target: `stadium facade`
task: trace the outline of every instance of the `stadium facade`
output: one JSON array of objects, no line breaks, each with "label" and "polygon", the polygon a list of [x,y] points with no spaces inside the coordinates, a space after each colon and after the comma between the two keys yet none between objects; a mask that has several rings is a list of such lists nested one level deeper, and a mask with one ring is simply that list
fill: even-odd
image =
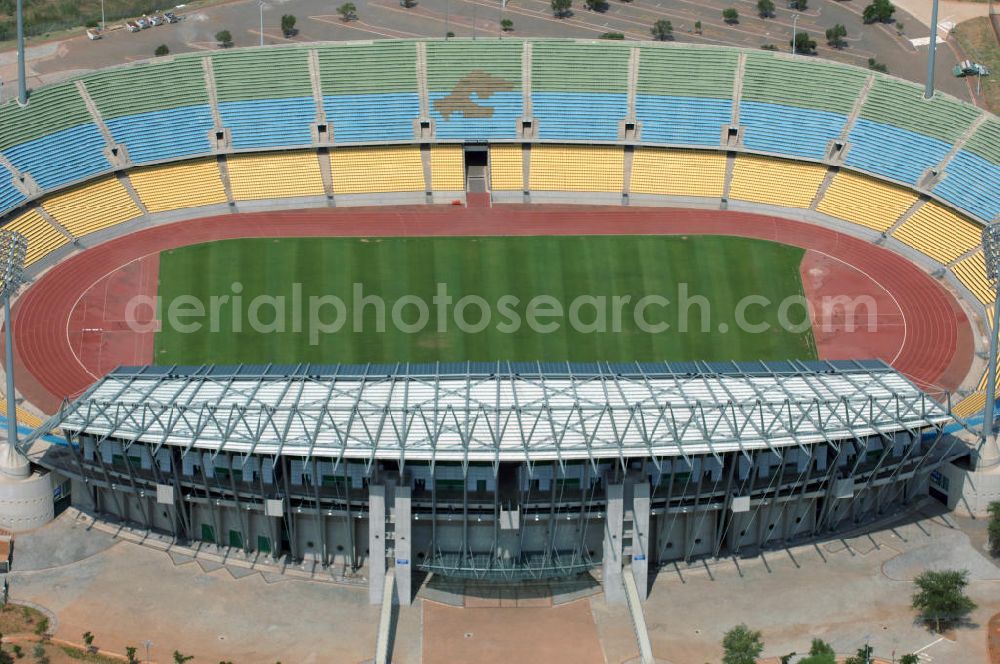
[{"label": "stadium facade", "polygon": [[120,368],[103,378],[46,424],[61,429],[67,444],[49,447],[41,463],[72,480],[73,503],[86,511],[170,535],[182,542],[201,540],[236,549],[367,570],[372,602],[380,602],[386,569],[394,568],[400,601],[410,602],[413,573],[503,581],[571,576],[601,566],[606,593],[619,599],[623,569],[628,565],[643,589],[651,566],[703,557],[749,554],[857,526],[927,493],[928,474],[967,449],[942,433],[949,411],[881,361],[707,364],[463,364],[455,365]]}]

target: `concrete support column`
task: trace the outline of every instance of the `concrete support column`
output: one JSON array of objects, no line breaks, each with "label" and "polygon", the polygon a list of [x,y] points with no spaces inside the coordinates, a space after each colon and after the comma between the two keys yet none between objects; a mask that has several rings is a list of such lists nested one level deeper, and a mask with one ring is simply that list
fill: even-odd
[{"label": "concrete support column", "polygon": [[606,602],[610,604],[619,604],[625,601],[624,589],[622,576],[623,570],[622,549],[624,488],[622,484],[607,485],[607,502],[602,564],[604,593]]},{"label": "concrete support column", "polygon": [[369,487],[369,553],[368,557],[369,599],[370,604],[377,605],[381,603],[385,581],[386,565],[385,523],[386,509],[385,501],[386,493],[384,485],[371,483]]},{"label": "concrete support column", "polygon": [[397,602],[402,606],[408,606],[411,602],[412,559],[411,554],[412,549],[411,524],[411,489],[407,485],[395,489],[394,503],[395,507],[394,538],[395,560],[395,577],[397,593]]},{"label": "concrete support column", "polygon": [[631,547],[631,566],[641,600],[645,601],[648,593],[648,572],[650,549],[650,488],[648,482],[633,484],[633,531]]}]

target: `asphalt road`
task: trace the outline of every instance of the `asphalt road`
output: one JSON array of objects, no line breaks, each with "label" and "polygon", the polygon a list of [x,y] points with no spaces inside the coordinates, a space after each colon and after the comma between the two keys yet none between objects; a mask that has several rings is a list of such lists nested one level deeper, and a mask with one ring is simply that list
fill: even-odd
[{"label": "asphalt road", "polygon": [[[263,43],[445,36],[449,31],[460,37],[495,38],[552,37],[598,38],[604,32],[621,32],[628,39],[649,39],[651,25],[661,17],[672,21],[677,41],[758,48],[767,43],[788,51],[794,23],[820,43],[818,56],[866,67],[870,56],[887,65],[892,74],[922,83],[926,75],[927,47],[915,48],[908,39],[926,35],[927,28],[900,8],[896,14],[905,31],[903,35],[892,25],[864,25],[860,19],[865,0],[812,0],[806,12],[790,11],[783,0],[778,0],[775,17],[761,20],[756,14],[756,0],[611,0],[605,12],[588,11],[581,0],[574,0],[574,15],[564,19],[553,18],[548,0],[511,0],[502,8],[498,0],[419,0],[417,7],[403,8],[397,0],[355,0],[359,19],[345,24],[336,13],[337,0],[265,0]],[[257,0],[236,0],[189,11],[177,9],[184,21],[131,34],[113,24],[103,40],[91,41],[82,36],[32,46],[28,63],[30,85],[37,85],[93,69],[150,58],[157,46],[164,44],[174,53],[216,49],[215,32],[228,28],[238,47],[260,44],[260,10]],[[972,97],[968,83],[951,75],[951,68],[960,59],[952,40],[938,50],[937,87],[969,101]],[[824,31],[838,22],[846,26],[848,46],[840,51],[826,46]],[[281,14],[295,14],[300,32],[292,41],[282,37],[279,27]],[[13,53],[0,53],[0,79],[10,84],[15,74]],[[740,11],[740,23],[730,26],[722,22],[722,9],[732,6]],[[514,22],[514,32],[503,34],[499,28],[502,17]],[[15,85],[4,85],[4,98],[9,98]],[[702,21],[702,34],[694,34],[695,21]]]}]

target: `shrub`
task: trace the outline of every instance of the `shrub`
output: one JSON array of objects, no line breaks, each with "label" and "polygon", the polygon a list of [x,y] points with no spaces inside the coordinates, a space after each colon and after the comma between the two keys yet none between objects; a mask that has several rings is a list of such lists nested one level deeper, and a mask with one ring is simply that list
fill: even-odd
[{"label": "shrub", "polygon": [[669,40],[673,38],[673,29],[671,21],[663,19],[659,19],[654,23],[651,29],[652,35],[656,40],[663,41]]},{"label": "shrub", "polygon": [[514,28],[512,19],[503,19],[501,22],[501,27],[504,32],[511,32]]},{"label": "shrub", "polygon": [[230,31],[226,30],[222,30],[216,33],[215,38],[218,44],[222,48],[229,48],[233,46],[233,39]]},{"label": "shrub", "polygon": [[728,24],[739,24],[739,16],[738,11],[734,8],[730,8],[723,9],[722,14],[724,21]]},{"label": "shrub", "polygon": [[154,56],[158,57],[162,57],[168,55],[170,51],[167,45],[161,44],[156,48],[154,52]]}]

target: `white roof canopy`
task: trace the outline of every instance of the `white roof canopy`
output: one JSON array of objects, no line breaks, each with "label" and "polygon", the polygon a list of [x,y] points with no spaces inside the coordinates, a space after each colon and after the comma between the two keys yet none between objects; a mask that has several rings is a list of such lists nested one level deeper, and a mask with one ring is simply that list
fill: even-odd
[{"label": "white roof canopy", "polygon": [[171,367],[120,368],[97,382],[80,399],[68,404],[48,424],[68,433],[241,454],[282,454],[324,458],[496,462],[680,456],[766,449],[915,430],[949,421],[947,409],[880,361],[834,362],[586,364],[488,363],[446,365]]}]

